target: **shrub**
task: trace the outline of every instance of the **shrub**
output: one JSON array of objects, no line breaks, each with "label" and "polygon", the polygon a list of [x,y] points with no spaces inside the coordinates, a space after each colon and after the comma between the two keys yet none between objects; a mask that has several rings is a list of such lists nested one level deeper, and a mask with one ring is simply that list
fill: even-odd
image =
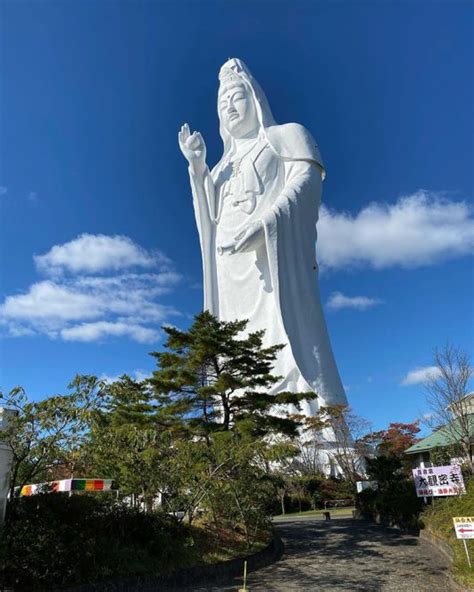
[{"label": "shrub", "polygon": [[373,490],[367,489],[357,495],[357,500],[356,505],[361,515],[366,518],[391,526],[395,525],[407,528],[418,528],[418,517],[422,508],[422,500],[417,498],[414,486],[412,482],[407,480],[396,482],[391,489],[379,490]]},{"label": "shrub", "polygon": [[418,515],[422,508],[422,500],[417,497],[413,481],[405,477],[401,460],[394,456],[382,456],[367,460],[367,471],[370,479],[378,482],[378,490],[366,490],[357,495],[356,506],[363,517],[390,525],[396,525],[408,528],[418,528]]},{"label": "shrub", "polygon": [[353,504],[355,495],[354,487],[350,481],[345,479],[331,477],[324,480],[321,483],[320,489],[322,501],[333,502],[337,500],[347,500],[346,504]]},{"label": "shrub", "polygon": [[174,569],[179,559],[181,565],[191,558],[190,539],[186,528],[175,523],[170,517],[160,514],[147,514],[108,499],[86,495],[69,495],[56,493],[18,499],[10,511],[2,536],[0,551],[0,563],[2,584],[20,590],[53,589],[65,585],[98,581],[105,578],[152,573],[165,573]]}]

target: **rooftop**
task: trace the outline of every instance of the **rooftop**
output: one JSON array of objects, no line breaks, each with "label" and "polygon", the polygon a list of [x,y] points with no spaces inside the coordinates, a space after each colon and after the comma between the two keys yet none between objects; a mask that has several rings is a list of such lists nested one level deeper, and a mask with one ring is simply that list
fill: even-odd
[{"label": "rooftop", "polygon": [[[458,424],[460,420],[456,419],[448,424],[435,431],[430,435],[416,443],[405,451],[405,454],[414,454],[429,451],[437,447],[443,447],[458,442],[460,438],[456,438],[456,434],[460,432],[460,428],[456,428],[456,424]],[[474,439],[474,413],[469,415],[470,429],[471,438]]]}]

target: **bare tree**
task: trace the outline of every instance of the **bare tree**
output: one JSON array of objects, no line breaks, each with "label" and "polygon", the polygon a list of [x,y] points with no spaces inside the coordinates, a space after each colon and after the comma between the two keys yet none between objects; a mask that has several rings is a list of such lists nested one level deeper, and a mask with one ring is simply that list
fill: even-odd
[{"label": "bare tree", "polygon": [[303,445],[302,455],[299,460],[311,469],[324,471],[322,463],[326,455],[333,469],[339,472],[355,486],[356,481],[364,474],[364,463],[363,458],[367,452],[367,445],[361,437],[371,428],[368,421],[358,416],[349,408],[342,405],[336,405],[321,408],[317,416],[307,421],[306,441]]},{"label": "bare tree", "polygon": [[435,429],[442,427],[453,444],[458,444],[463,457],[470,462],[472,469],[473,455],[472,447],[473,439],[472,433],[474,428],[474,393],[469,393],[469,384],[473,374],[473,369],[468,353],[447,343],[442,349],[436,349],[434,353],[434,361],[436,369],[425,384],[426,399],[431,411],[429,422],[430,426]]},{"label": "bare tree", "polygon": [[321,454],[321,450],[323,449],[323,443],[321,433],[314,430],[312,430],[306,437],[311,438],[307,440],[300,439],[297,444],[299,451],[298,457],[294,459],[292,465],[296,473],[302,475],[306,476],[318,474],[325,474],[326,470],[324,459]]},{"label": "bare tree", "polygon": [[323,474],[327,474],[327,460],[321,452],[326,446],[325,432],[328,427],[327,418],[320,412],[314,417],[308,417],[298,416],[304,427],[303,437],[299,438],[296,443],[298,450],[298,454],[295,458],[291,459],[291,466],[295,475],[309,476],[313,476],[318,473]]},{"label": "bare tree", "polygon": [[333,430],[336,437],[336,445],[330,454],[335,462],[341,469],[346,478],[355,486],[356,483],[365,472],[364,459],[367,453],[367,445],[362,437],[370,430],[370,422],[363,418],[357,415],[348,407],[337,406],[328,409],[328,417],[330,425]]}]

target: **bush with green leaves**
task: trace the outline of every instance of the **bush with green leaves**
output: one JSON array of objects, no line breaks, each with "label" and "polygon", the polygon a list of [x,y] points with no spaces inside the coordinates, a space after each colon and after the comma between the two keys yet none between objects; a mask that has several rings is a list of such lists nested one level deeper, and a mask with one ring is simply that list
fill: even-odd
[{"label": "bush with green leaves", "polygon": [[189,529],[178,524],[168,516],[155,513],[145,513],[114,501],[108,496],[95,497],[84,494],[75,494],[70,497],[66,494],[56,493],[33,496],[19,499],[10,513],[2,535],[0,552],[2,586],[14,587],[15,591],[50,590],[66,585],[99,581],[107,578],[154,573],[163,574],[192,561],[194,552]]},{"label": "bush with green leaves", "polygon": [[416,528],[418,524],[418,517],[422,508],[422,501],[417,497],[413,480],[405,478],[402,461],[397,456],[381,456],[373,459],[367,459],[367,472],[370,480],[376,481],[378,485],[377,490],[366,489],[357,495],[356,505],[363,517],[379,521],[388,525],[396,525],[408,528]]}]

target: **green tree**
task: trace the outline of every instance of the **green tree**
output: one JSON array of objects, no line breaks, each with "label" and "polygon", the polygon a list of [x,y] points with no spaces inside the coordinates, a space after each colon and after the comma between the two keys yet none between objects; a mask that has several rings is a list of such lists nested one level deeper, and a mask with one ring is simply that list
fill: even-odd
[{"label": "green tree", "polygon": [[375,491],[368,489],[357,495],[357,505],[362,515],[380,520],[390,525],[394,524],[409,527],[417,526],[417,518],[422,506],[421,499],[417,498],[412,479],[405,477],[403,465],[401,458],[393,455],[381,456],[371,459],[367,459],[367,471],[369,479],[377,482],[377,487]]},{"label": "green tree", "polygon": [[75,377],[69,386],[71,393],[67,395],[55,395],[40,401],[32,401],[22,387],[17,387],[5,395],[0,393],[1,405],[15,411],[16,415],[10,419],[7,426],[0,432],[0,440],[8,445],[12,453],[11,488],[11,499],[14,499],[13,492],[15,486],[22,486],[29,483],[51,479],[57,466],[68,467],[72,473],[78,461],[79,452],[87,437],[89,423],[93,414],[99,409],[102,403],[101,383],[93,376]]},{"label": "green tree", "polygon": [[274,492],[273,482],[262,460],[268,445],[262,440],[257,441],[251,437],[239,435],[229,430],[214,433],[209,442],[201,441],[193,447],[200,449],[201,461],[190,468],[194,485],[192,489],[195,495],[191,499],[195,509],[199,508],[205,519],[209,520],[218,538],[221,532],[228,530],[241,530],[249,549],[263,530],[267,530]]},{"label": "green tree", "polygon": [[283,346],[263,347],[263,331],[245,334],[247,321],[222,322],[217,319],[207,311],[196,316],[192,326],[187,332],[171,327],[164,327],[168,337],[165,345],[168,351],[152,353],[160,368],[153,373],[150,383],[162,408],[172,416],[177,414],[186,419],[189,426],[206,437],[214,431],[243,430],[262,437],[270,433],[282,433],[296,437],[300,423],[296,419],[287,416],[286,407],[278,414],[278,405],[294,404],[298,409],[302,400],[317,397],[313,392],[295,393],[283,392],[273,396],[269,392],[279,379],[272,371],[276,356]]},{"label": "green tree", "polygon": [[149,385],[144,381],[136,381],[124,374],[119,380],[103,386],[104,402],[102,408],[95,413],[91,423],[88,443],[84,452],[90,465],[99,473],[115,479],[123,495],[132,495],[135,500],[141,499],[147,510],[151,510],[157,497],[165,495],[168,489],[177,451],[173,443],[175,431],[179,431],[178,422],[168,414],[164,417],[162,408],[154,400]]},{"label": "green tree", "polygon": [[153,353],[159,367],[148,382],[163,418],[170,418],[170,423],[186,431],[187,438],[178,438],[173,445],[177,452],[175,468],[182,466],[179,470],[170,470],[170,475],[181,476],[182,483],[176,478],[175,496],[180,499],[190,519],[199,510],[207,516],[218,533],[220,523],[241,529],[249,546],[266,526],[278,479],[272,467],[277,459],[280,464],[287,458],[295,455],[296,449],[291,440],[298,435],[301,424],[299,416],[288,416],[286,404],[293,403],[298,409],[303,398],[315,398],[315,393],[289,393],[269,394],[280,378],[272,374],[274,361],[282,346],[263,347],[263,331],[246,334],[247,321],[223,322],[206,312],[196,315],[193,325],[186,332],[170,327],[164,328],[167,334],[166,351]]}]

